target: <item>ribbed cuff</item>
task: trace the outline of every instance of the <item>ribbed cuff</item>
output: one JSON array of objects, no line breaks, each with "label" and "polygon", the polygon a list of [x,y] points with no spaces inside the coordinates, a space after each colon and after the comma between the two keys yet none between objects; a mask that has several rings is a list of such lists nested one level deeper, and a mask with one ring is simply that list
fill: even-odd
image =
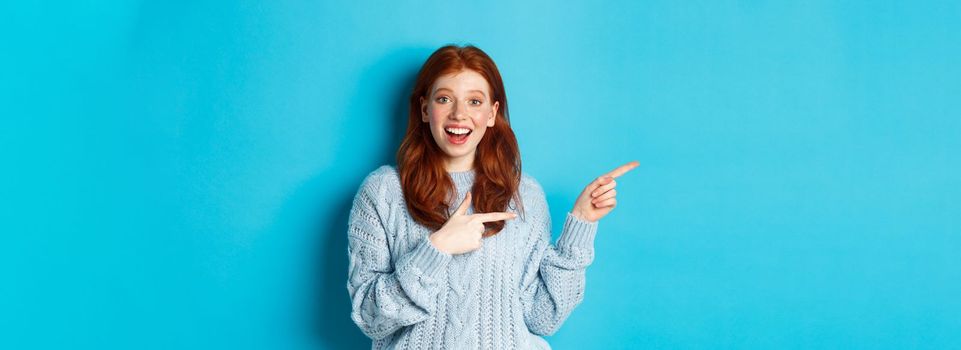
[{"label": "ribbed cuff", "polygon": [[556,245],[560,248],[564,249],[573,248],[580,248],[584,249],[593,247],[594,239],[596,235],[598,224],[597,222],[591,222],[581,219],[569,212],[568,211],[566,218],[561,234]]},{"label": "ribbed cuff", "polygon": [[415,249],[410,252],[409,264],[422,272],[429,277],[435,277],[440,270],[450,262],[452,255],[440,251],[433,246],[428,236],[425,236]]}]

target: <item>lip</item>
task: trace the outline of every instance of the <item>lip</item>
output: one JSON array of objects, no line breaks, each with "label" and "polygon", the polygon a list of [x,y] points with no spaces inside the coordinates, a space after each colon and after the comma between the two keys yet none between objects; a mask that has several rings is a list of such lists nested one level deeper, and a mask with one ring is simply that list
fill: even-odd
[{"label": "lip", "polygon": [[446,140],[451,144],[457,145],[461,145],[466,143],[470,137],[470,134],[469,134],[461,140],[459,141],[454,139],[454,136],[450,134],[445,131]]},{"label": "lip", "polygon": [[[466,144],[470,136],[473,132],[472,128],[466,125],[458,124],[448,124],[443,127],[443,131],[446,137],[447,142],[454,145],[461,145]],[[460,141],[455,140],[453,136],[445,130],[449,128],[461,128],[470,130],[466,137],[465,137]]]},{"label": "lip", "polygon": [[449,124],[444,126],[444,128],[445,132],[447,128],[464,128],[472,131],[474,130],[470,127],[466,125],[456,124]]}]

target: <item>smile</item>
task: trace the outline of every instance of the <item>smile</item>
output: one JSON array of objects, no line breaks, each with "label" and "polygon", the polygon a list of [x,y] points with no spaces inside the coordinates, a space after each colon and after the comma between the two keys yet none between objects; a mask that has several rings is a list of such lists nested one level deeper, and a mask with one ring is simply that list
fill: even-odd
[{"label": "smile", "polygon": [[458,145],[466,143],[469,135],[471,134],[472,130],[465,128],[446,128],[445,130],[448,142],[452,144]]}]

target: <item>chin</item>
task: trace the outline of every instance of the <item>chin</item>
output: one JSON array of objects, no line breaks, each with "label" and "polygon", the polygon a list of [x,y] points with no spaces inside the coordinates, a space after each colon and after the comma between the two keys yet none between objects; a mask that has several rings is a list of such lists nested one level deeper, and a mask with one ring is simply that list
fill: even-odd
[{"label": "chin", "polygon": [[444,152],[447,156],[455,158],[464,156],[468,154],[470,152],[463,151],[459,151],[455,152],[449,149],[443,149]]}]

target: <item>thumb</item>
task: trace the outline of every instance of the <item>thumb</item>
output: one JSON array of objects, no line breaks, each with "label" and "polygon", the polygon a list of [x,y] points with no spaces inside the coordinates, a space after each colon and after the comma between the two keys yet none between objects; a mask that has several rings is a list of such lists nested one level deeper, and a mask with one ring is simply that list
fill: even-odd
[{"label": "thumb", "polygon": [[469,190],[465,195],[464,199],[455,212],[455,215],[466,215],[467,210],[470,205],[471,201],[471,194]]}]

